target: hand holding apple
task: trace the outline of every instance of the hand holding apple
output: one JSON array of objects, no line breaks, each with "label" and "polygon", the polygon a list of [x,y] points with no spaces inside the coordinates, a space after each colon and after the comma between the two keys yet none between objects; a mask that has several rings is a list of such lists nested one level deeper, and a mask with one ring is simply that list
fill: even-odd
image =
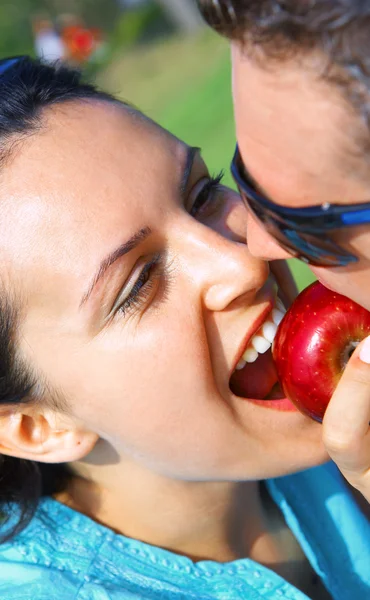
[{"label": "hand holding apple", "polygon": [[[324,413],[352,353],[362,339],[370,334],[370,312],[349,299],[324,287],[321,283],[315,282],[300,293],[280,324],[274,343],[273,354],[280,382],[286,395],[292,400],[301,411],[318,421],[322,421]],[[348,410],[352,399],[348,398]]]}]

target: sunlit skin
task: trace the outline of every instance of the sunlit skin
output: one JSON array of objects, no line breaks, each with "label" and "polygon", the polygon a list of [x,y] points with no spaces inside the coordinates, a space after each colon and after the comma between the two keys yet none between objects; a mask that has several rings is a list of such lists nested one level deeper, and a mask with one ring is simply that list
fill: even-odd
[{"label": "sunlit skin", "polygon": [[[289,207],[300,207],[318,205],[325,203],[342,204],[370,202],[370,181],[368,163],[363,151],[357,144],[363,125],[360,117],[356,115],[337,89],[318,76],[324,68],[325,60],[322,56],[310,56],[295,62],[273,62],[266,57],[256,61],[239,44],[234,43],[232,48],[233,70],[233,89],[237,137],[243,161],[259,187],[273,202]],[[350,228],[335,234],[335,240],[361,259],[354,266],[335,268],[325,268],[312,267],[313,272],[326,285],[370,309],[368,286],[364,285],[364,280],[370,282],[370,229],[368,225],[362,227]],[[249,248],[253,255],[270,260],[289,257],[287,253],[281,249],[253,217],[249,214],[247,231]]]},{"label": "sunlit skin", "polygon": [[[268,264],[251,256],[245,243],[246,211],[237,194],[225,188],[215,191],[194,217],[189,213],[210,175],[197,152],[182,196],[179,190],[190,148],[153,123],[115,103],[70,103],[47,111],[45,129],[24,141],[1,176],[1,265],[25,307],[19,333],[20,350],[50,386],[67,400],[65,412],[40,407],[24,408],[11,422],[5,412],[0,431],[0,452],[51,462],[68,461],[79,476],[62,499],[123,533],[194,555],[223,559],[236,557],[236,540],[246,553],[263,529],[255,479],[281,475],[321,463],[328,458],[321,441],[320,426],[297,412],[278,412],[232,395],[228,384],[246,336],[269,303],[270,286]],[[139,231],[140,243],[113,263],[91,291],[91,285],[102,261]],[[148,263],[156,259],[159,265],[146,270],[151,282],[141,300],[119,310]],[[235,526],[230,540],[230,514]],[[249,525],[254,514],[257,526]]]}]

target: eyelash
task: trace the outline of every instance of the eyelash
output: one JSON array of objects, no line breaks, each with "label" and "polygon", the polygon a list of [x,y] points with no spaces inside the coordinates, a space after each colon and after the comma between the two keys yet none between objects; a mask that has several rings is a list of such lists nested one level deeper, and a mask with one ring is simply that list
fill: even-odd
[{"label": "eyelash", "polygon": [[154,285],[155,280],[158,275],[158,271],[161,264],[161,255],[157,255],[152,258],[152,260],[144,266],[139,276],[129,294],[118,307],[116,313],[119,313],[124,316],[134,308],[139,306],[149,297]]},{"label": "eyelash", "polygon": [[[150,295],[153,289],[155,280],[159,275],[162,259],[158,253],[151,261],[144,266],[139,276],[129,294],[117,308],[116,313],[125,316],[134,308],[141,306]],[[224,176],[224,172],[222,171],[216,176],[210,177],[207,182],[202,188],[197,196],[193,205],[190,211],[190,216],[196,216],[199,211],[207,201],[211,201],[214,192],[217,191]]]},{"label": "eyelash", "polygon": [[209,201],[213,201],[213,193],[219,190],[219,188],[224,176],[224,171],[222,171],[217,175],[209,178],[206,184],[202,188],[196,198],[190,210],[190,215],[195,217],[203,206]]}]

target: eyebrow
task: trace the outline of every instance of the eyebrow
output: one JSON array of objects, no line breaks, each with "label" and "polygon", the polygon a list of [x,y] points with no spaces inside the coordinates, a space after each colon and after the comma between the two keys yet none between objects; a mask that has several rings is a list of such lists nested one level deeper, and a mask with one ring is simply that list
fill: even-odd
[{"label": "eyebrow", "polygon": [[196,157],[201,151],[201,147],[187,147],[187,151],[183,173],[181,180],[179,189],[181,197],[184,198],[190,177],[192,170],[194,161]]},{"label": "eyebrow", "polygon": [[[107,271],[117,260],[137,247],[151,235],[152,231],[149,227],[144,227],[135,233],[129,240],[122,244],[116,249],[103,259],[87,290],[83,296],[80,303],[80,308],[86,304],[98,282],[100,281]],[[179,188],[179,192],[182,199],[185,195],[186,191],[196,155],[202,150],[198,147],[187,147],[185,162]]]},{"label": "eyebrow", "polygon": [[134,249],[150,236],[152,232],[149,227],[145,227],[137,232],[127,241],[121,245],[107,256],[107,257],[103,259],[93,279],[83,297],[80,304],[80,308],[87,302],[99,280],[103,277],[107,270],[120,258]]}]

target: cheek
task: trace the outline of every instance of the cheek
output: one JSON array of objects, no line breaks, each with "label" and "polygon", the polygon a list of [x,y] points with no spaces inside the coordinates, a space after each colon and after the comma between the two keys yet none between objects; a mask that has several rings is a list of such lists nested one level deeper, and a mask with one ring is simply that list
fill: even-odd
[{"label": "cheek", "polygon": [[[83,392],[88,404],[79,414],[90,428],[111,444],[119,455],[135,460],[151,470],[170,476],[183,476],[197,458],[192,453],[201,432],[195,432],[200,425],[194,420],[199,412],[207,412],[207,405],[205,401],[204,368],[205,357],[184,329],[180,338],[175,326],[166,330],[163,326],[156,334],[144,336],[144,340],[136,339],[136,343],[122,350],[109,344],[110,348],[105,352],[99,353],[99,361],[93,359],[89,373],[89,387]],[[190,320],[187,327],[191,330]],[[83,385],[80,379],[77,385]],[[205,418],[199,418],[203,424]]]},{"label": "cheek", "polygon": [[347,245],[353,253],[357,256],[361,257],[362,262],[362,266],[364,266],[366,260],[370,265],[370,240],[369,225],[359,227],[355,227],[351,230],[341,232],[340,237],[337,242],[342,245]]},{"label": "cheek", "polygon": [[183,306],[181,311],[166,311],[166,318],[145,313],[135,327],[114,325],[110,331],[71,353],[71,347],[57,350],[59,367],[57,372],[54,368],[55,382],[72,401],[74,415],[104,438],[114,440],[115,444],[138,446],[161,442],[172,428],[177,428],[182,419],[184,428],[190,424],[190,419],[194,413],[193,401],[195,397],[203,397],[205,392],[204,375],[207,356],[207,346],[203,341],[196,318],[187,310],[182,297],[182,304],[176,302],[175,306]]},{"label": "cheek", "polygon": [[370,235],[367,227],[361,227],[347,230],[342,230],[332,234],[332,238],[339,246],[348,250],[360,259],[358,262],[347,267],[329,268],[312,267],[312,270],[318,279],[327,287],[331,290],[349,297],[369,310],[370,310],[370,304],[368,292],[370,280]]},{"label": "cheek", "polygon": [[331,269],[312,267],[312,270],[320,282],[331,290],[338,293],[351,298],[354,301],[368,310],[370,310],[370,302],[368,293],[370,278],[370,262],[366,259],[362,259],[354,267]]}]

